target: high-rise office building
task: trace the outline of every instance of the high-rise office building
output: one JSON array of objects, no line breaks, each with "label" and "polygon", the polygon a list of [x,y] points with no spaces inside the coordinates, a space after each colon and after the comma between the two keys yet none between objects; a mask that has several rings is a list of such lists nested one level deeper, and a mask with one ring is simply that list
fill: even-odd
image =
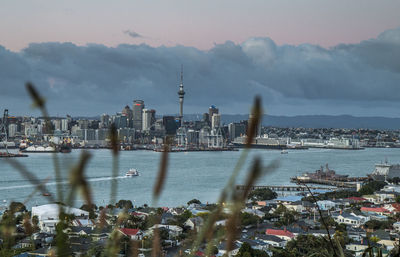
[{"label": "high-rise office building", "polygon": [[154,120],[153,115],[155,112],[154,110],[144,109],[143,110],[143,116],[142,129],[143,131],[147,131],[151,129],[154,123]]},{"label": "high-rise office building", "polygon": [[61,122],[61,130],[65,132],[66,131],[68,131],[69,124],[68,119],[62,119]]},{"label": "high-rise office building", "polygon": [[221,115],[219,114],[213,114],[212,118],[212,122],[211,122],[213,130],[215,128],[221,127],[220,126],[221,120]]},{"label": "high-rise office building", "polygon": [[212,123],[212,117],[214,114],[218,114],[219,112],[218,107],[217,109],[215,105],[211,105],[209,108],[209,114],[208,112],[209,116],[208,115],[209,119],[209,122]]},{"label": "high-rise office building", "polygon": [[140,130],[142,129],[143,113],[144,105],[144,101],[142,100],[134,100],[133,103],[133,109],[132,107],[133,113],[133,128],[136,130]]},{"label": "high-rise office building", "polygon": [[133,116],[133,112],[128,105],[126,106],[125,106],[121,113],[121,114],[127,118],[127,127],[133,127],[133,122],[132,120]]},{"label": "high-rise office building", "polygon": [[100,128],[108,128],[110,121],[110,116],[107,114],[102,114],[100,118]]}]

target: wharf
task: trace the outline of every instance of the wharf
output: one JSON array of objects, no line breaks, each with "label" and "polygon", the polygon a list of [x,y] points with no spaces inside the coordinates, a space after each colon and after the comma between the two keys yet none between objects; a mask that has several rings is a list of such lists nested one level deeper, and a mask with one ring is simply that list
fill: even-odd
[{"label": "wharf", "polygon": [[[265,185],[263,186],[252,186],[251,185],[250,190],[263,189],[269,189],[273,191],[286,192],[305,192],[309,190],[304,186],[298,185]],[[316,186],[309,186],[310,191],[311,190],[334,190],[335,188],[322,187]],[[236,185],[236,189],[239,190],[245,190],[247,186],[243,185]]]},{"label": "wharf", "polygon": [[[170,152],[213,152],[230,151],[238,151],[238,149],[234,148],[196,148],[177,148],[175,149],[171,149],[167,151]],[[154,151],[157,152],[163,152],[165,151],[164,148],[155,148]]]},{"label": "wharf", "polygon": [[24,157],[28,157],[28,155],[24,154],[19,154],[21,153],[16,154],[3,152],[0,152],[0,158],[9,158]]},{"label": "wharf", "polygon": [[355,188],[357,187],[357,183],[361,183],[367,180],[369,178],[365,177],[363,177],[351,179],[347,181],[340,180],[322,179],[314,179],[310,178],[306,179],[299,179],[295,177],[296,178],[291,178],[291,182],[295,183],[299,183],[316,184],[333,186],[341,188]]}]

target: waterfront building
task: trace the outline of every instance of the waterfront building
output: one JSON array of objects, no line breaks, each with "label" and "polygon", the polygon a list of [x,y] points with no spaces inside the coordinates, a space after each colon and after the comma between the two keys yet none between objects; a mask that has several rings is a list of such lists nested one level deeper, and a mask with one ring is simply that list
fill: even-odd
[{"label": "waterfront building", "polygon": [[228,132],[230,141],[234,141],[235,138],[240,137],[246,134],[246,125],[243,123],[230,123],[228,126]]},{"label": "waterfront building", "polygon": [[57,130],[61,130],[61,120],[59,119],[54,119],[56,120],[52,120],[53,126],[54,124],[54,129]]},{"label": "waterfront building", "polygon": [[126,117],[127,121],[127,127],[133,127],[133,112],[127,104],[122,111],[122,113],[121,111],[122,116]]},{"label": "waterfront building", "polygon": [[15,137],[16,133],[18,132],[18,128],[17,124],[9,124],[8,127],[8,137],[11,138]]},{"label": "waterfront building", "polygon": [[132,107],[133,113],[133,128],[137,130],[141,130],[142,128],[143,114],[143,110],[145,106],[143,100],[134,100],[133,103],[133,109]]},{"label": "waterfront building", "polygon": [[143,109],[143,115],[142,130],[145,131],[151,130],[154,126],[155,120],[155,110],[153,109],[151,110],[147,109]]},{"label": "waterfront building", "polygon": [[108,128],[110,123],[110,116],[107,114],[102,114],[100,118],[100,123],[99,127],[102,128]]},{"label": "waterfront building", "polygon": [[166,134],[168,135],[172,135],[176,134],[176,133],[178,126],[178,121],[174,118],[176,117],[170,116],[163,116],[163,125],[165,129]]},{"label": "waterfront building", "polygon": [[78,120],[78,122],[80,129],[88,129],[89,127],[89,121],[85,119],[83,120]]},{"label": "waterfront building", "polygon": [[62,119],[61,122],[61,130],[64,132],[68,131],[69,124],[69,120],[67,119]]},{"label": "waterfront building", "polygon": [[118,136],[121,141],[125,143],[133,143],[133,142],[135,138],[135,129],[131,128],[121,128],[123,129],[118,129]]}]

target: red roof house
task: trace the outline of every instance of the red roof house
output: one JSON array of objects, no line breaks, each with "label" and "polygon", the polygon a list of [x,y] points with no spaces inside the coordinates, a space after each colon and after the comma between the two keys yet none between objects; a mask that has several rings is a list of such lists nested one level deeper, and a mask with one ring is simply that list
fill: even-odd
[{"label": "red roof house", "polygon": [[286,230],[286,228],[284,229],[267,229],[266,232],[267,235],[273,235],[281,238],[287,240],[289,240],[295,237],[295,235],[291,232]]},{"label": "red roof house", "polygon": [[119,228],[118,231],[119,231],[124,235],[129,237],[133,240],[141,240],[143,236],[143,232],[139,229],[121,228]]},{"label": "red roof house", "polygon": [[363,212],[372,213],[376,213],[382,215],[389,213],[390,213],[390,211],[382,207],[361,207],[360,211],[361,210]]}]

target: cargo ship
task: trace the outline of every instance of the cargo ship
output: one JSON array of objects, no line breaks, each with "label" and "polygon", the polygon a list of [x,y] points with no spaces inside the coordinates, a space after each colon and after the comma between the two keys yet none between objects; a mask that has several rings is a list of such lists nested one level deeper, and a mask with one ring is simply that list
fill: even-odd
[{"label": "cargo ship", "polygon": [[385,162],[378,164],[375,165],[375,167],[374,171],[370,174],[368,176],[374,180],[384,181],[388,179],[392,179],[396,177],[400,177],[400,164],[389,164],[387,160],[385,160]]}]

